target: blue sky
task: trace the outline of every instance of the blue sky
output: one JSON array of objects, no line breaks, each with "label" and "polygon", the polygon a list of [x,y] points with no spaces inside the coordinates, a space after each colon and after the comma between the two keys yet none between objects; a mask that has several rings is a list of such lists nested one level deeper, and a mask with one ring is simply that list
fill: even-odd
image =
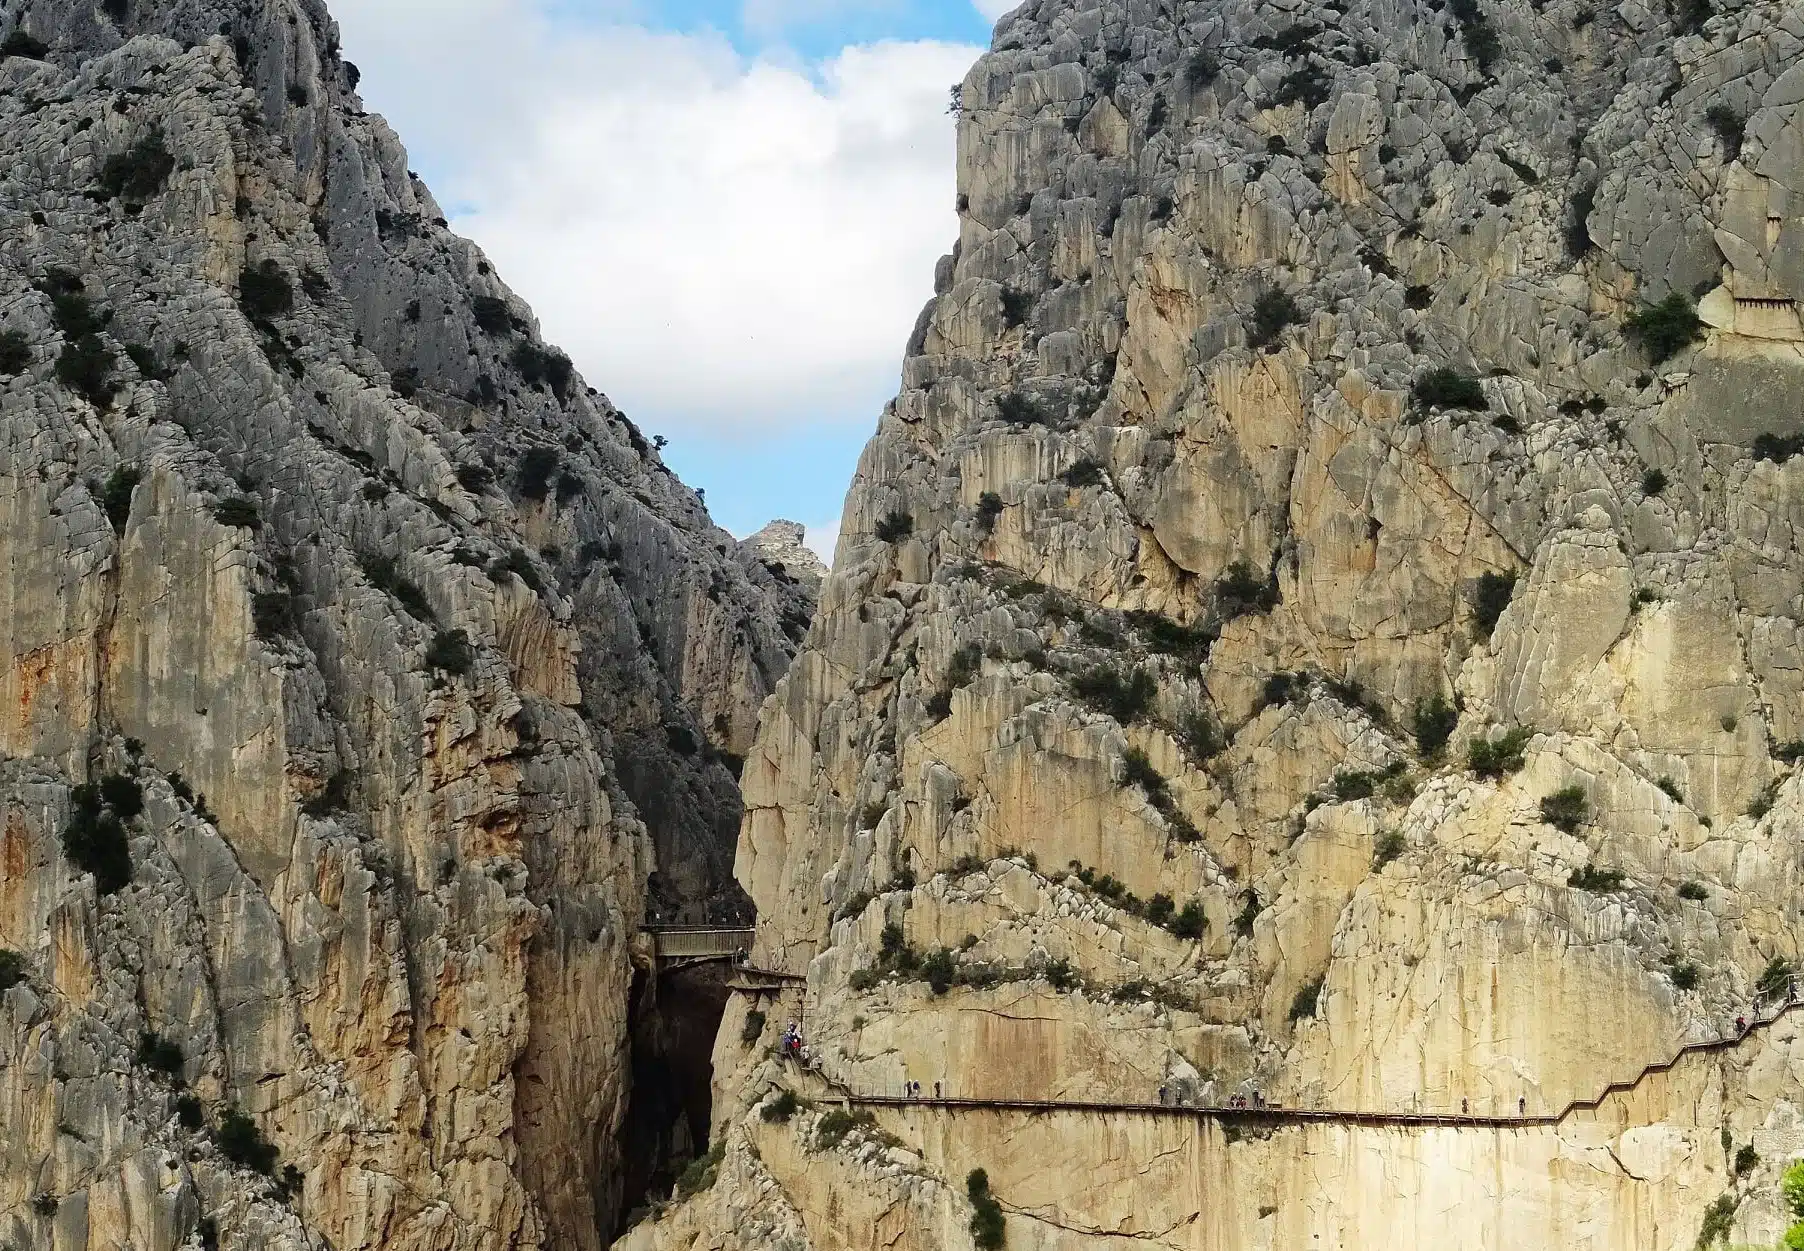
[{"label": "blue sky", "polygon": [[1004,1],[897,0],[336,0],[346,55],[360,66],[366,106],[387,116],[457,229],[480,243],[587,377],[648,432],[667,436],[666,461],[705,496],[716,521],[743,536],[777,515],[801,522],[829,553],[849,475],[885,401],[895,393],[905,338],[930,290],[934,260],[955,241],[953,120],[944,113],[948,90],[977,56]]}]

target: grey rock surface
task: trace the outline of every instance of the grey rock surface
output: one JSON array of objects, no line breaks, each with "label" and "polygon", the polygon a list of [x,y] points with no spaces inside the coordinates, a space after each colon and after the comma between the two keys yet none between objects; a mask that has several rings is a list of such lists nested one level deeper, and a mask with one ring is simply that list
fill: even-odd
[{"label": "grey rock surface", "polygon": [[[386,124],[362,110],[331,19],[321,4],[35,0],[0,17],[0,346],[0,945],[23,959],[0,1016],[0,1245],[26,1249],[136,1246],[468,1248],[598,1247],[615,1220],[632,936],[644,920],[745,920],[749,906],[730,876],[739,758],[806,621],[801,590],[758,575],[625,415],[579,377],[474,245],[453,235]],[[280,1152],[268,1178],[241,1141],[235,1163],[212,1144],[236,1109]],[[129,778],[146,799],[141,815],[95,805],[84,783]],[[105,846],[128,840],[128,880],[109,883],[105,851],[75,849],[98,823]]]},{"label": "grey rock surface", "polygon": [[[1011,1247],[1052,1248],[1693,1248],[1712,1204],[1731,1245],[1772,1245],[1788,1226],[1778,1176],[1804,1149],[1804,1076],[1794,1023],[1636,1082],[1686,1043],[1721,1037],[1799,958],[1800,719],[1804,353],[1796,243],[1804,237],[1804,8],[1768,0],[1605,6],[1570,0],[1337,0],[1329,4],[1033,0],[1010,13],[958,91],[958,238],[906,350],[901,389],[863,453],[815,624],[766,711],[748,761],[737,873],[759,909],[755,963],[807,977],[761,1013],[805,1020],[815,1069],[773,1062],[747,1005],[730,1006],[716,1045],[718,1164],[711,1187],[634,1228],[626,1248],[919,1248],[966,1244],[969,1170],[985,1168]],[[848,1129],[834,1101],[926,1080],[965,1098],[1135,1103],[1251,1095],[1348,1114],[1336,1122],[1283,1125],[1102,1112],[872,1107]],[[1360,1124],[1358,1112],[1554,1113],[1621,1080],[1635,1086],[1558,1125],[1423,1131]],[[772,1118],[779,1088],[815,1103]]]}]

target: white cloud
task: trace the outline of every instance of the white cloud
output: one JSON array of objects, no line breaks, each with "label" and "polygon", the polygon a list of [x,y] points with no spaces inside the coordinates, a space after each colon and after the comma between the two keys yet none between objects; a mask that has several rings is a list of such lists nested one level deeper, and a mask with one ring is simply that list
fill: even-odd
[{"label": "white cloud", "polygon": [[628,24],[550,24],[525,0],[339,0],[347,54],[361,64],[367,103],[389,115],[460,230],[480,242],[595,386],[663,425],[766,428],[810,417],[868,423],[896,380],[905,337],[930,289],[934,261],[955,239],[952,123],[943,113],[947,85],[960,79],[979,50],[947,42],[891,42],[848,48],[812,69],[742,57],[720,36],[671,34]]},{"label": "white cloud", "polygon": [[973,7],[987,19],[993,23],[1019,6],[1022,0],[972,0]]}]

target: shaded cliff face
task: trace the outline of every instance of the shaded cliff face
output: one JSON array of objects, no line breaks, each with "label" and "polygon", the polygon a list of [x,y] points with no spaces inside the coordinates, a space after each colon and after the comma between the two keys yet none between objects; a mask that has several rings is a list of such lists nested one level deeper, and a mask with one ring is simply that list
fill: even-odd
[{"label": "shaded cliff face", "polygon": [[[1550,1114],[1728,1028],[1798,952],[1800,584],[1804,185],[1799,9],[1781,4],[1608,8],[1565,2],[1093,5],[1047,0],[1010,15],[960,90],[960,236],[907,350],[903,386],[864,453],[816,624],[768,707],[748,766],[738,871],[760,914],[756,963],[808,976],[761,1011],[803,1022],[821,1070],[805,1076],[740,1038],[749,1003],[731,1005],[716,1044],[718,1164],[707,1191],[635,1229],[625,1246],[963,1246],[969,1169],[986,1168],[1012,1247],[1523,1246],[1691,1247],[1712,1203],[1733,1241],[1772,1241],[1785,1227],[1776,1172],[1802,1148],[1796,1027],[1782,1025],[1552,1126],[1430,1132],[1340,1124],[1260,1130],[1131,1115],[880,1110],[865,1128],[824,1117],[840,1094],[898,1094],[909,1080],[969,1097],[1140,1102],[1260,1094],[1294,1108]],[[783,1119],[778,1086],[815,1102]]]},{"label": "shaded cliff face", "polygon": [[[18,1248],[181,1245],[483,1248],[598,1245],[614,1223],[628,1077],[629,938],[644,919],[738,918],[748,907],[729,876],[738,758],[748,751],[758,704],[785,667],[811,591],[753,568],[622,414],[575,374],[472,244],[454,237],[387,126],[362,112],[330,18],[317,3],[70,5],[42,0],[7,16],[0,92],[0,951],[0,1242]],[[268,1181],[259,1135],[280,1151]]]}]

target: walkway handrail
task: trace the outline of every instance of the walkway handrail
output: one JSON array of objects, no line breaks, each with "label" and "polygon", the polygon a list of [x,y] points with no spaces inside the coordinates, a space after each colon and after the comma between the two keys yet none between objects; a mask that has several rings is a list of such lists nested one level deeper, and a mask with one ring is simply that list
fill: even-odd
[{"label": "walkway handrail", "polygon": [[1651,1075],[1668,1071],[1689,1054],[1732,1049],[1804,1004],[1793,988],[1791,996],[1768,1017],[1754,1017],[1736,1034],[1681,1046],[1671,1058],[1646,1065],[1633,1079],[1609,1083],[1594,1097],[1571,1100],[1560,1112],[1517,1115],[1287,1108],[1268,1105],[1239,1107],[1157,1102],[1021,1099],[872,1095],[854,1093],[822,1073],[820,1077],[840,1092],[838,1097],[860,1106],[891,1107],[927,1106],[954,1109],[988,1109],[1028,1111],[1127,1112],[1156,1115],[1178,1115],[1221,1120],[1255,1120],[1345,1123],[1382,1126],[1508,1128],[1559,1125],[1576,1112],[1597,1109],[1610,1095],[1632,1091]]}]

